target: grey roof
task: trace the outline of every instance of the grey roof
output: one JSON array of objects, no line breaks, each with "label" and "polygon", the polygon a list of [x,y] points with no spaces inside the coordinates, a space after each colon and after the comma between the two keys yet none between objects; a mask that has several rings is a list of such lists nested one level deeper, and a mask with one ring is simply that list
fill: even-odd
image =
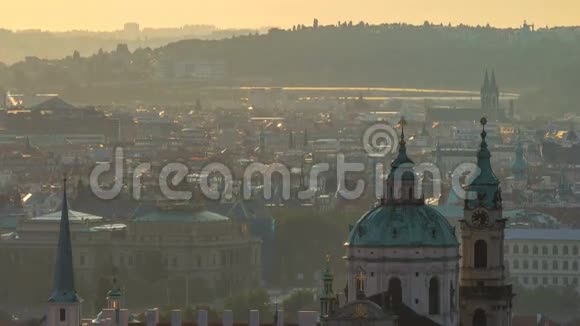
[{"label": "grey roof", "polygon": [[570,241],[580,241],[580,229],[505,229],[505,240],[547,240]]}]

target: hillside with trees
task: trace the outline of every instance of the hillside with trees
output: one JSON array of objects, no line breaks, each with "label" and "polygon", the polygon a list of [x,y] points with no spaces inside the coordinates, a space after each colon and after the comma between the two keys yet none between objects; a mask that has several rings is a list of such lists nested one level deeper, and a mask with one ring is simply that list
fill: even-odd
[{"label": "hillside with trees", "polygon": [[[513,91],[523,93],[523,101],[533,112],[541,112],[545,106],[564,112],[576,111],[580,98],[573,90],[578,83],[580,67],[580,29],[571,28],[534,29],[526,25],[520,29],[499,29],[488,26],[481,27],[433,25],[427,22],[421,26],[398,24],[370,25],[363,23],[342,22],[336,25],[311,27],[295,26],[288,30],[272,29],[266,34],[253,33],[221,40],[184,40],[154,49],[142,47],[132,51],[124,44],[109,52],[103,51],[84,58],[77,51],[60,60],[47,60],[30,57],[26,60],[8,66],[0,64],[0,87],[22,91],[55,91],[61,93],[101,92],[107,97],[107,90],[119,86],[128,87],[135,97],[146,90],[131,90],[132,85],[163,87],[176,82],[182,83],[188,80],[172,80],[163,74],[164,67],[181,61],[196,60],[225,63],[227,70],[225,78],[211,83],[219,86],[245,84],[267,81],[271,85],[378,86],[432,88],[479,89],[484,68],[495,69],[502,91]],[[199,83],[192,86],[203,86],[209,83]]]}]

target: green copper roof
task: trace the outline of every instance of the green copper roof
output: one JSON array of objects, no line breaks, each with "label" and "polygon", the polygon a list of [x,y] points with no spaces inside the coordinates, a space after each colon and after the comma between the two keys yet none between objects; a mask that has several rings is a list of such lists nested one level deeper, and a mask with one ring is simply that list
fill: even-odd
[{"label": "green copper roof", "polygon": [[372,247],[420,247],[424,246],[455,247],[458,243],[453,229],[444,217],[435,210],[429,206],[423,205],[407,205],[397,206],[381,205],[363,215],[352,229],[349,236],[349,245],[353,246]]},{"label": "green copper roof", "polygon": [[135,221],[142,222],[168,222],[191,223],[221,222],[230,220],[228,218],[222,215],[212,212],[205,210],[194,212],[187,210],[172,210],[166,211],[158,210],[146,214],[141,216],[136,217]]},{"label": "green copper roof", "polygon": [[477,154],[477,165],[480,170],[480,172],[469,184],[465,189],[471,192],[468,196],[472,196],[466,200],[467,207],[472,208],[481,206],[489,208],[495,208],[501,203],[501,192],[499,188],[499,181],[492,169],[490,160],[491,154],[488,148],[486,140],[487,134],[485,130],[487,120],[484,116],[481,120],[482,127],[480,148]]},{"label": "green copper roof", "polygon": [[405,123],[403,119],[401,121],[401,133],[398,150],[398,154],[396,158],[391,162],[391,166],[392,170],[394,170],[404,164],[409,165],[414,165],[414,163],[408,156],[406,150],[406,145],[404,133],[404,125]]},{"label": "green copper roof", "polygon": [[56,264],[54,279],[54,285],[53,290],[49,298],[49,302],[68,303],[79,302],[80,300],[76,292],[74,284],[73,263],[72,249],[69,222],[67,198],[66,197],[66,184],[63,188],[63,199],[61,215],[59,237],[58,242]]}]

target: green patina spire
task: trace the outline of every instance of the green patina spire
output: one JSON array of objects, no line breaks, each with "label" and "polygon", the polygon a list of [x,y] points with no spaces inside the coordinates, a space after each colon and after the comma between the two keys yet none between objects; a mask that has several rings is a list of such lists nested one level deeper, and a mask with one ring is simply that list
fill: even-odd
[{"label": "green patina spire", "polygon": [[63,192],[63,197],[58,244],[53,290],[49,298],[49,302],[69,303],[74,302],[78,302],[80,298],[77,295],[74,284],[73,260],[68,210],[68,206],[66,192],[66,179],[64,179]]},{"label": "green patina spire", "polygon": [[487,124],[487,119],[483,116],[480,121],[482,127],[480,148],[477,154],[477,165],[479,170],[479,174],[471,182],[466,189],[471,192],[466,199],[469,207],[482,206],[490,208],[496,207],[501,200],[501,195],[499,189],[499,182],[492,169],[490,160],[491,156],[486,140],[487,133],[484,126]]},{"label": "green patina spire", "polygon": [[393,170],[406,163],[410,164],[414,164],[414,163],[408,156],[406,150],[406,145],[404,132],[404,128],[406,124],[405,118],[401,118],[400,122],[399,123],[401,127],[401,133],[399,143],[398,154],[396,158],[391,162],[391,166],[392,170]]}]

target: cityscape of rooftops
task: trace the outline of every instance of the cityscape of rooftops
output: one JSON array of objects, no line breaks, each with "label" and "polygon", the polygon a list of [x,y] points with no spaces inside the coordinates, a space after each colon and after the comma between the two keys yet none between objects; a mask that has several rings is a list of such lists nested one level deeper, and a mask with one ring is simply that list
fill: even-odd
[{"label": "cityscape of rooftops", "polygon": [[236,0],[143,2],[139,1],[6,0],[0,32],[0,326],[580,326],[580,56],[580,4],[567,0],[408,1]]}]

